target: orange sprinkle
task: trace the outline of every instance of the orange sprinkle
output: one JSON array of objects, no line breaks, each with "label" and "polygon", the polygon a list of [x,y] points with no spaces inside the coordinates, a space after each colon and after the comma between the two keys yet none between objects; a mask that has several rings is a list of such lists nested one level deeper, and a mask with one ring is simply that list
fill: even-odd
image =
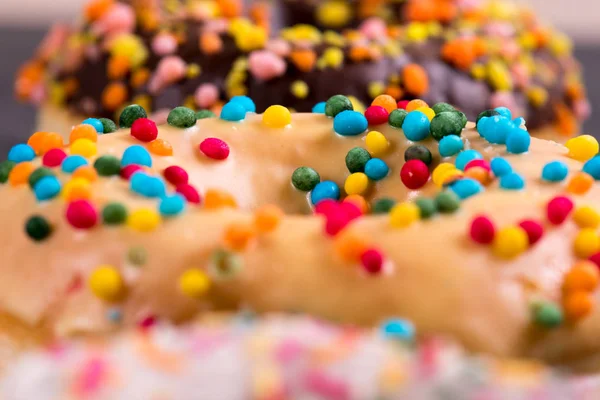
[{"label": "orange sprinkle", "polygon": [[406,107],[406,111],[410,112],[413,111],[417,110],[418,108],[425,107],[429,107],[427,103],[425,101],[418,99],[416,99],[409,102]]},{"label": "orange sprinkle", "polygon": [[357,262],[360,258],[361,254],[366,250],[368,246],[366,242],[356,234],[348,232],[344,232],[336,236],[334,243],[334,247],[336,252],[341,259],[347,262]]},{"label": "orange sprinkle", "polygon": [[414,95],[418,96],[424,94],[428,91],[429,87],[429,82],[427,73],[424,68],[417,64],[408,64],[404,69],[402,74],[404,86],[407,92]]},{"label": "orange sprinkle", "polygon": [[585,95],[585,90],[582,84],[578,82],[570,82],[566,84],[566,95],[573,100],[576,100],[581,99],[586,96]]},{"label": "orange sprinkle", "polygon": [[204,203],[205,208],[210,209],[217,209],[227,207],[237,208],[237,204],[234,198],[228,193],[224,191],[217,189],[208,189],[205,194]]},{"label": "orange sprinkle", "polygon": [[473,47],[476,57],[480,57],[485,55],[487,52],[487,44],[486,42],[483,38],[479,37],[475,37],[477,38],[473,38]]},{"label": "orange sprinkle", "polygon": [[133,72],[133,73],[131,77],[131,84],[133,88],[138,88],[145,84],[149,79],[151,74],[150,75],[150,71],[146,68],[141,68]]},{"label": "orange sprinkle", "polygon": [[118,109],[126,101],[127,95],[127,88],[121,83],[110,83],[104,90],[102,96],[102,103],[105,108],[110,111],[114,111]]},{"label": "orange sprinkle", "polygon": [[243,223],[235,223],[226,228],[223,239],[225,246],[234,251],[241,251],[247,248],[254,237],[256,233],[251,225]]},{"label": "orange sprinkle", "polygon": [[96,143],[98,138],[98,134],[94,127],[90,125],[85,124],[81,124],[74,127],[70,134],[70,143],[73,144],[76,140],[84,138],[84,139],[88,139]]},{"label": "orange sprinkle", "polygon": [[573,176],[568,183],[567,188],[567,192],[579,195],[583,195],[589,191],[594,183],[594,178],[590,175],[584,172],[579,172]]},{"label": "orange sprinkle", "polygon": [[156,155],[163,156],[173,156],[173,149],[171,144],[167,141],[161,138],[154,140],[148,144],[148,150],[152,153]]},{"label": "orange sprinkle", "polygon": [[579,320],[588,315],[592,311],[593,305],[593,301],[592,297],[589,293],[582,291],[568,293],[563,300],[563,307],[566,315],[569,320]]},{"label": "orange sprinkle", "polygon": [[407,3],[406,9],[406,15],[409,20],[414,21],[425,22],[430,21],[435,19],[436,15],[436,5],[434,1],[428,0],[412,0]]},{"label": "orange sprinkle", "polygon": [[397,102],[394,97],[386,94],[387,95],[380,95],[375,98],[371,104],[372,105],[376,106],[380,106],[387,110],[389,114],[390,113],[396,109],[397,109]]},{"label": "orange sprinkle", "polygon": [[128,57],[124,55],[119,56],[111,57],[108,62],[107,70],[107,74],[110,79],[119,79],[124,77],[128,72],[130,68],[130,63]]},{"label": "orange sprinkle", "polygon": [[465,171],[465,177],[468,177],[476,180],[485,186],[491,183],[491,177],[487,170],[485,168],[479,167],[473,167]]},{"label": "orange sprinkle", "polygon": [[40,155],[44,146],[45,141],[46,137],[48,134],[48,132],[36,132],[28,139],[27,144],[33,148],[36,154],[36,155]]},{"label": "orange sprinkle", "polygon": [[443,0],[435,1],[434,10],[434,18],[439,21],[445,23],[451,22],[456,18],[458,11],[456,4],[452,1]]},{"label": "orange sprinkle", "polygon": [[300,71],[305,72],[309,72],[313,70],[317,60],[317,56],[315,52],[309,49],[303,49],[301,50],[295,50],[290,53],[290,58],[292,62]]},{"label": "orange sprinkle", "polygon": [[396,85],[391,85],[386,88],[385,93],[385,94],[390,96],[394,98],[395,99],[400,99],[403,97],[404,93],[400,86]]},{"label": "orange sprinkle", "polygon": [[18,186],[24,184],[28,182],[29,177],[35,168],[32,162],[22,162],[14,166],[9,175],[8,182],[13,186]]},{"label": "orange sprinkle", "polygon": [[366,47],[362,46],[355,46],[350,49],[350,51],[349,56],[351,60],[356,61],[354,62],[366,61],[370,59],[371,58],[371,54],[370,50]]},{"label": "orange sprinkle", "polygon": [[369,207],[368,203],[363,196],[355,194],[354,195],[350,195],[345,198],[343,202],[345,202],[350,203],[355,205],[360,209],[363,214],[367,213],[369,209]]},{"label": "orange sprinkle", "polygon": [[254,223],[256,228],[259,232],[266,233],[274,231],[279,225],[283,216],[282,210],[278,207],[274,205],[267,205],[257,210],[254,217]]},{"label": "orange sprinkle", "polygon": [[579,125],[577,119],[572,111],[564,104],[558,104],[555,106],[556,120],[556,128],[560,134],[567,136],[571,136],[576,134],[579,129]]},{"label": "orange sprinkle", "polygon": [[66,95],[69,96],[75,94],[79,88],[79,82],[76,78],[72,77],[66,79],[63,83],[63,87]]},{"label": "orange sprinkle", "polygon": [[241,15],[243,6],[241,0],[218,0],[217,3],[222,15],[226,18],[233,18]]},{"label": "orange sprinkle", "polygon": [[205,32],[200,36],[199,41],[199,46],[202,52],[206,54],[213,54],[218,53],[222,50],[223,44],[221,39],[218,34],[211,32]]},{"label": "orange sprinkle", "polygon": [[566,275],[563,282],[563,290],[567,292],[588,291],[592,291],[596,289],[600,281],[600,272],[595,264],[589,261],[580,261],[572,267],[570,271]]},{"label": "orange sprinkle", "polygon": [[35,62],[30,62],[23,66],[18,72],[14,88],[15,88],[15,93],[18,98],[22,100],[28,100],[35,86],[43,79],[44,67],[41,63]]},{"label": "orange sprinkle", "polygon": [[113,0],[92,0],[86,5],[85,10],[85,16],[88,21],[94,21],[98,19],[107,12],[114,2]]},{"label": "orange sprinkle", "polygon": [[82,166],[76,169],[73,173],[72,177],[75,178],[81,178],[85,179],[91,183],[96,181],[98,178],[98,174],[94,167],[93,166],[85,165],[87,166]]}]

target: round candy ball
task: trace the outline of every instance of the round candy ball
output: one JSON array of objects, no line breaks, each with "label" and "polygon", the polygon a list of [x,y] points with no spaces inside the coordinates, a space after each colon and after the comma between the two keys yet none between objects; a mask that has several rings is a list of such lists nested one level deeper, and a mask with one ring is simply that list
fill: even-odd
[{"label": "round candy ball", "polygon": [[178,186],[176,185],[187,184],[189,180],[189,176],[187,172],[182,168],[178,166],[170,166],[163,171],[163,175],[166,180],[173,185]]},{"label": "round candy ball", "polygon": [[432,154],[428,148],[422,145],[412,145],[405,150],[404,157],[405,161],[415,160],[419,160],[423,162],[427,165],[431,165],[433,159]]},{"label": "round candy ball", "polygon": [[383,160],[376,158],[372,158],[365,164],[364,171],[368,178],[372,180],[377,181],[383,179],[387,176],[389,172],[389,168],[387,164]]},{"label": "round candy ball", "polygon": [[495,116],[500,115],[500,113],[494,110],[487,110],[482,112],[478,115],[478,116],[476,120],[476,125],[479,125],[480,120],[485,117],[491,117]]},{"label": "round candy ball", "polygon": [[326,102],[318,102],[312,109],[312,113],[321,114],[325,114]]},{"label": "round candy ball", "polygon": [[291,113],[288,108],[284,107],[280,105],[273,105],[266,109],[263,115],[262,120],[263,124],[270,127],[275,128],[282,128],[288,125],[292,122],[292,118]]},{"label": "round candy ball", "polygon": [[421,197],[415,200],[415,205],[420,209],[420,215],[421,219],[428,219],[434,216],[437,212],[437,207],[434,200],[429,198]]},{"label": "round candy ball", "polygon": [[87,161],[84,157],[77,155],[73,155],[66,157],[63,161],[61,165],[61,170],[66,173],[72,173],[78,168],[82,166],[88,165]]},{"label": "round candy ball", "polygon": [[227,143],[220,139],[216,138],[207,138],[203,140],[199,146],[199,150],[207,157],[216,160],[224,160],[228,158],[230,153],[230,149]]},{"label": "round candy ball", "polygon": [[406,187],[412,190],[418,189],[422,187],[426,184],[430,177],[430,173],[427,165],[423,162],[419,160],[411,160],[407,162],[402,166],[400,177],[402,181]]},{"label": "round candy ball", "polygon": [[139,145],[134,145],[127,148],[124,152],[121,161],[121,166],[123,167],[134,164],[148,167],[152,167],[152,158],[149,152],[143,147]]},{"label": "round candy ball", "polygon": [[331,117],[335,117],[339,114],[344,111],[350,111],[354,110],[352,103],[348,97],[341,95],[336,95],[328,99],[325,106],[325,112],[326,116]]},{"label": "round candy ball", "polygon": [[355,111],[345,110],[338,114],[334,118],[334,131],[338,134],[344,136],[354,136],[359,135],[363,133],[367,130],[368,126],[368,122],[364,115],[360,113]]},{"label": "round candy ball", "polygon": [[181,214],[185,210],[186,200],[184,196],[178,193],[168,196],[162,198],[159,204],[159,211],[162,216],[167,217],[172,217]]},{"label": "round candy ball", "polygon": [[380,125],[388,122],[389,115],[388,111],[384,108],[376,105],[373,105],[368,107],[365,111],[365,116],[367,120],[369,125]]},{"label": "round candy ball", "polygon": [[508,152],[514,154],[520,154],[524,153],[528,151],[530,146],[531,140],[530,134],[526,131],[522,129],[518,128],[513,128],[506,138],[506,144]]},{"label": "round candy ball", "polygon": [[408,114],[408,113],[405,109],[399,108],[395,110],[394,110],[389,114],[389,118],[388,121],[391,126],[398,129],[401,129],[405,119]]},{"label": "round candy ball", "polygon": [[94,167],[100,177],[101,176],[106,177],[119,175],[121,171],[121,164],[120,160],[116,157],[111,155],[103,155],[97,159],[94,163]]},{"label": "round candy ball", "polygon": [[236,122],[244,120],[247,112],[245,108],[242,104],[234,102],[227,102],[223,107],[221,111],[220,118],[226,121]]},{"label": "round candy ball", "polygon": [[52,176],[45,176],[36,183],[34,187],[34,193],[38,201],[42,201],[49,200],[56,197],[60,193],[61,189],[61,183],[56,177]]},{"label": "round candy ball", "polygon": [[42,241],[48,238],[52,232],[52,228],[48,221],[44,217],[40,216],[33,216],[28,219],[25,225],[25,229],[26,233],[32,240],[37,241]]},{"label": "round candy ball", "polygon": [[523,177],[519,174],[514,172],[512,172],[505,175],[500,178],[500,188],[507,190],[522,190],[525,186],[525,181]]},{"label": "round candy ball", "polygon": [[149,119],[145,118],[140,118],[133,122],[131,129],[131,136],[141,141],[146,142],[150,142],[156,139],[158,135],[158,129],[155,122]]},{"label": "round candy ball", "polygon": [[469,232],[470,236],[476,243],[483,244],[488,244],[492,243],[495,236],[495,232],[496,230],[494,224],[488,217],[484,216],[479,216],[474,218],[471,224]]},{"label": "round candy ball", "polygon": [[568,173],[568,168],[566,164],[562,162],[558,161],[550,162],[543,167],[542,174],[542,179],[549,182],[558,182],[562,181],[567,177]]},{"label": "round candy ball", "polygon": [[428,118],[425,114],[420,111],[411,111],[406,117],[403,123],[402,128],[404,134],[408,140],[415,141],[420,141],[425,139],[429,136],[430,132],[430,122]]},{"label": "round candy ball", "polygon": [[75,228],[80,229],[89,229],[96,225],[98,218],[98,214],[93,204],[86,200],[77,200],[72,202],[67,206],[66,217],[67,221]]},{"label": "round candy ball", "polygon": [[53,172],[48,168],[43,167],[39,167],[31,173],[28,179],[29,187],[34,188],[37,183],[43,178],[49,176],[55,176]]},{"label": "round candy ball", "polygon": [[147,114],[143,107],[136,104],[126,106],[123,110],[119,118],[119,124],[121,128],[130,128],[137,119],[143,118],[147,118]]},{"label": "round candy ball", "polygon": [[444,102],[440,102],[440,103],[435,104],[432,108],[436,115],[441,113],[444,112],[452,112],[457,110],[453,106],[449,104]]},{"label": "round candy ball", "polygon": [[235,102],[241,105],[245,108],[247,112],[250,112],[255,113],[256,111],[256,106],[254,102],[250,97],[241,95],[242,96],[235,96],[229,100],[231,101],[229,102]]},{"label": "round candy ball", "polygon": [[98,120],[102,123],[103,129],[103,133],[106,134],[112,133],[114,132],[118,129],[114,121],[110,119],[106,118],[101,118]]},{"label": "round candy ball", "polygon": [[191,127],[195,125],[197,120],[196,115],[194,111],[186,107],[177,107],[170,111],[167,119],[167,123],[172,126],[179,128],[187,128]]},{"label": "round candy ball", "polygon": [[318,173],[313,168],[303,166],[295,170],[292,175],[292,183],[295,188],[299,190],[307,192],[313,190],[320,181],[320,177]]},{"label": "round candy ball", "polygon": [[372,205],[371,210],[373,214],[386,214],[390,212],[392,208],[396,205],[397,201],[393,199],[389,198],[383,198],[375,201]]},{"label": "round candy ball", "polygon": [[345,158],[345,162],[348,169],[351,173],[363,172],[366,164],[371,158],[370,152],[363,148],[357,147],[350,150],[347,154]]},{"label": "round candy ball", "polygon": [[600,157],[596,156],[587,161],[584,165],[582,171],[588,174],[594,178],[594,180],[600,180]]},{"label": "round candy ball", "polygon": [[483,157],[478,151],[471,149],[460,152],[458,155],[455,162],[456,166],[459,170],[464,170],[467,164],[471,161],[477,159],[483,159]]},{"label": "round candy ball", "polygon": [[456,113],[452,112],[442,112],[434,117],[431,122],[430,131],[433,138],[438,141],[447,136],[452,135],[460,136],[462,132],[462,120],[460,116]]},{"label": "round candy ball", "polygon": [[122,224],[126,221],[127,215],[127,209],[123,204],[119,203],[109,203],[103,208],[102,213],[102,220],[104,224],[109,225],[118,225]]},{"label": "round candy ball", "polygon": [[512,113],[508,108],[504,107],[498,107],[493,110],[495,111],[502,116],[508,119],[508,120],[512,120]]},{"label": "round candy ball", "polygon": [[339,200],[340,196],[340,189],[338,185],[334,182],[330,181],[324,181],[317,184],[311,193],[311,201],[313,205],[316,205],[320,202],[327,199]]},{"label": "round candy ball", "polygon": [[93,127],[96,131],[96,132],[100,134],[104,133],[104,124],[99,119],[93,118],[89,118],[84,120],[81,124],[84,125],[89,125]]},{"label": "round candy ball", "polygon": [[490,165],[491,170],[493,174],[497,177],[501,177],[510,173],[513,171],[512,167],[509,162],[505,159],[500,157],[495,157],[497,158],[492,159]]},{"label": "round candy ball", "polygon": [[7,182],[11,171],[16,166],[16,162],[5,160],[7,161],[0,162],[0,183],[4,184],[5,183]]},{"label": "round candy ball", "polygon": [[464,144],[462,140],[459,136],[453,135],[449,135],[451,136],[446,136],[441,139],[439,143],[439,152],[442,157],[448,157],[453,156],[459,153],[464,148]]},{"label": "round candy ball", "polygon": [[475,195],[483,191],[483,187],[480,182],[474,179],[467,178],[458,180],[449,186],[451,191],[452,191],[462,200],[466,199]]},{"label": "round candy ball", "polygon": [[443,191],[436,196],[435,201],[437,208],[440,213],[446,213],[444,214],[452,213],[458,210],[460,206],[460,200],[454,192],[450,191]]},{"label": "round candy ball", "polygon": [[8,161],[11,161],[17,163],[32,161],[36,156],[34,149],[30,146],[26,144],[17,144],[10,149],[8,155]]}]

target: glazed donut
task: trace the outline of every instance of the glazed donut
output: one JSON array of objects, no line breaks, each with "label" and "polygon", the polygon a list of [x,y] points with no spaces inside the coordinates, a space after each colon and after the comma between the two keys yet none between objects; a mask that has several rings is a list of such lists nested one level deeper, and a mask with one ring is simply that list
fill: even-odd
[{"label": "glazed donut", "polygon": [[245,111],[255,107],[249,98],[237,98],[223,107],[220,118],[196,119],[193,110],[177,107],[168,116],[169,125],[156,127],[139,105],[128,106],[120,116],[121,131],[109,120],[91,120],[75,127],[65,148],[59,133],[37,132],[27,143],[15,146],[0,167],[0,207],[4,234],[0,243],[0,301],[3,333],[16,344],[86,333],[106,332],[158,319],[183,322],[204,310],[248,307],[258,312],[302,312],[336,321],[369,326],[397,316],[412,321],[421,335],[444,333],[473,351],[503,356],[532,357],[559,364],[593,365],[600,350],[600,313],[596,307],[600,245],[596,179],[600,178],[597,140],[588,135],[569,140],[566,146],[529,137],[521,118],[513,119],[506,107],[490,111],[463,131],[462,114],[443,103],[413,111],[392,110],[389,123],[374,125],[377,114],[353,112],[349,99],[336,95],[324,106],[326,114],[293,114],[283,106],[270,106],[262,116]]},{"label": "glazed donut", "polygon": [[[88,117],[116,118],[124,106],[131,103],[142,104],[161,123],[160,115],[179,105],[218,112],[224,102],[240,94],[253,98],[259,113],[272,104],[281,104],[300,112],[311,111],[314,106],[341,92],[352,97],[356,107],[370,105],[378,95],[387,94],[403,105],[409,100],[420,98],[430,103],[449,102],[475,121],[481,109],[505,106],[525,118],[531,131],[563,133],[563,138],[576,134],[590,110],[578,65],[574,59],[568,38],[539,22],[530,12],[501,3],[486,7],[474,2],[439,1],[445,6],[435,6],[436,13],[429,15],[420,9],[434,0],[400,3],[384,1],[350,2],[351,14],[357,17],[341,34],[307,25],[286,26],[269,39],[270,8],[266,2],[258,2],[248,13],[256,23],[240,17],[245,14],[239,0],[176,2],[161,8],[152,1],[93,0],[87,7],[83,24],[75,29],[60,27],[51,32],[34,59],[20,70],[16,84],[17,97],[40,105],[39,130],[65,132]],[[294,8],[290,14],[299,17],[288,23],[308,22],[294,7],[313,9],[318,2],[296,0],[282,2],[283,9]],[[335,5],[346,3],[329,1],[322,4],[316,14],[337,15]],[[400,18],[368,18],[373,15],[405,15]],[[378,12],[378,6],[392,8],[395,12]]]},{"label": "glazed donut", "polygon": [[309,318],[271,316],[258,320],[248,320],[246,316],[214,321],[179,329],[162,325],[144,330],[129,331],[100,344],[98,340],[78,341],[63,343],[22,356],[8,374],[0,380],[0,391],[4,398],[49,400],[61,398],[94,400],[99,399],[193,399],[197,400],[221,398],[230,400],[255,399],[313,398],[358,400],[367,399],[414,399],[437,398],[440,393],[452,398],[470,399],[492,393],[498,398],[533,398],[541,396],[545,399],[592,398],[598,395],[600,388],[599,380],[592,378],[582,379],[564,378],[535,363],[469,358],[447,341],[429,339],[412,350],[392,328],[402,326],[402,321],[391,321],[382,327],[383,334],[371,330],[363,331],[354,328],[333,326]]}]

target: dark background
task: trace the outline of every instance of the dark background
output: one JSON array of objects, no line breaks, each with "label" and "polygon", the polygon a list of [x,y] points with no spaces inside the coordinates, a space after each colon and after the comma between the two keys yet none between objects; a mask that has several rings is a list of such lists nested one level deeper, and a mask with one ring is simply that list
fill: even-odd
[{"label": "dark background", "polygon": [[[27,139],[35,130],[35,110],[32,106],[16,103],[13,94],[13,81],[17,68],[32,55],[35,49],[45,33],[43,29],[25,30],[18,28],[0,28],[0,154],[5,155],[11,146]],[[591,119],[586,122],[584,132],[600,138],[600,79],[596,79],[597,71],[600,71],[600,46],[586,45],[578,45],[576,49],[576,54],[584,67],[589,96],[594,111]]]}]

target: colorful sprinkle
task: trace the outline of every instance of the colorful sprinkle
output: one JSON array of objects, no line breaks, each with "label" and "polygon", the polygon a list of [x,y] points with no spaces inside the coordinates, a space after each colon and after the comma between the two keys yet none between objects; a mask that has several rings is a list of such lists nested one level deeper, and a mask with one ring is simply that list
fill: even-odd
[{"label": "colorful sprinkle", "polygon": [[66,151],[56,148],[58,149],[51,149],[47,151],[44,155],[42,159],[42,163],[44,166],[52,168],[60,166],[67,157]]},{"label": "colorful sprinkle", "polygon": [[68,204],[66,212],[66,219],[75,229],[89,229],[95,226],[98,220],[98,213],[93,204],[86,200],[75,200]]},{"label": "colorful sprinkle", "polygon": [[529,241],[528,237],[525,231],[520,227],[507,227],[499,230],[493,242],[493,251],[496,256],[506,259],[512,259],[517,257],[528,249]]},{"label": "colorful sprinkle", "polygon": [[160,198],[164,196],[166,192],[166,186],[164,182],[161,178],[148,175],[145,173],[140,172],[133,175],[130,180],[130,188],[133,192],[145,197],[150,198]]},{"label": "colorful sprinkle", "polygon": [[429,136],[430,132],[430,122],[426,115],[419,111],[411,111],[405,118],[402,127],[404,134],[408,140],[415,141],[420,141],[425,139]]},{"label": "colorful sprinkle", "polygon": [[411,160],[420,160],[428,166],[430,166],[433,160],[432,154],[428,148],[422,145],[412,145],[407,148],[404,154],[404,160],[407,162]]},{"label": "colorful sprinkle", "polygon": [[357,147],[350,150],[346,155],[345,160],[346,166],[351,173],[364,172],[365,167],[367,162],[372,158],[370,154],[367,150]]},{"label": "colorful sprinkle", "polygon": [[389,150],[390,144],[386,137],[380,132],[376,131],[372,131],[367,134],[365,140],[365,144],[367,149],[372,156],[376,157],[380,157],[384,155]]},{"label": "colorful sprinkle", "polygon": [[535,244],[543,237],[544,233],[544,229],[543,225],[539,222],[534,220],[522,220],[518,225],[526,232],[530,246]]},{"label": "colorful sprinkle", "polygon": [[392,227],[399,228],[403,228],[407,227],[411,225],[420,219],[420,210],[418,206],[413,203],[407,202],[403,202],[405,203],[400,203],[393,206],[390,212],[390,222]]},{"label": "colorful sprinkle", "polygon": [[26,222],[25,227],[25,231],[28,236],[34,241],[39,242],[46,240],[50,236],[52,232],[52,227],[48,221],[44,217],[35,215],[29,218]]},{"label": "colorful sprinkle", "polygon": [[550,200],[547,205],[546,211],[548,220],[555,225],[560,225],[565,221],[572,211],[574,207],[573,201],[567,197],[563,196],[557,196]]},{"label": "colorful sprinkle", "polygon": [[226,142],[220,139],[216,138],[208,138],[203,140],[199,147],[200,151],[209,158],[216,160],[224,160],[228,158],[230,153],[230,149]]},{"label": "colorful sprinkle", "polygon": [[121,166],[125,167],[129,165],[137,165],[149,167],[152,167],[152,158],[149,152],[143,147],[139,145],[133,145],[128,147],[123,154],[121,161]]},{"label": "colorful sprinkle", "polygon": [[376,106],[371,106],[366,109],[364,115],[366,118],[369,125],[380,125],[384,124],[388,122],[389,115],[388,111],[384,108],[380,106],[374,105]]},{"label": "colorful sprinkle", "polygon": [[82,166],[88,165],[88,161],[83,157],[79,155],[73,155],[65,158],[61,165],[61,170],[65,173],[73,173],[77,169]]},{"label": "colorful sprinkle", "polygon": [[178,193],[168,196],[162,197],[159,203],[159,211],[162,216],[166,218],[176,216],[182,213],[185,209],[186,203],[186,198],[182,195]]},{"label": "colorful sprinkle", "polygon": [[431,135],[434,139],[439,141],[443,138],[449,136],[460,136],[463,128],[462,119],[457,113],[453,112],[443,112],[438,114],[431,120],[430,129]]},{"label": "colorful sprinkle", "polygon": [[167,119],[167,123],[171,126],[182,129],[189,128],[195,125],[197,120],[196,115],[194,111],[186,107],[177,107],[170,111]]},{"label": "colorful sprinkle", "polygon": [[336,95],[328,99],[325,106],[325,112],[326,116],[331,117],[335,117],[339,114],[344,111],[353,111],[354,109],[351,101],[345,96],[340,95]]},{"label": "colorful sprinkle", "polygon": [[301,191],[308,192],[314,189],[316,185],[320,182],[320,177],[318,173],[313,169],[309,167],[299,167],[293,172],[292,177],[292,185],[297,189]]},{"label": "colorful sprinkle", "polygon": [[494,224],[488,217],[484,216],[478,216],[472,220],[469,232],[471,239],[475,242],[481,244],[489,244],[493,242],[495,236],[496,230]]},{"label": "colorful sprinkle", "polygon": [[158,137],[158,130],[157,126],[155,122],[149,119],[145,118],[139,118],[132,123],[131,130],[131,136],[143,142],[150,142],[154,140]]},{"label": "colorful sprinkle", "polygon": [[435,198],[436,207],[440,213],[448,214],[453,213],[460,208],[460,199],[453,192],[449,191],[445,191],[438,194]]},{"label": "colorful sprinkle", "polygon": [[123,204],[119,203],[109,203],[103,208],[102,213],[102,220],[104,224],[109,225],[120,225],[124,223],[127,219],[127,209]]},{"label": "colorful sprinkle", "polygon": [[17,163],[26,162],[34,160],[36,156],[34,149],[30,145],[24,144],[17,144],[11,148],[8,154],[8,161],[13,161],[11,162]]},{"label": "colorful sprinkle", "polygon": [[70,153],[73,155],[79,155],[83,157],[88,158],[95,156],[97,153],[97,144],[93,141],[89,139],[78,139],[70,145]]},{"label": "colorful sprinkle", "polygon": [[514,154],[519,154],[526,153],[529,149],[531,142],[531,137],[528,132],[524,130],[519,128],[514,128],[508,135],[506,139],[507,152]]},{"label": "colorful sprinkle", "polygon": [[104,265],[95,269],[92,273],[89,279],[89,286],[93,293],[99,298],[105,301],[110,302],[116,301],[123,295],[125,288],[123,280],[120,273],[114,266]]},{"label": "colorful sprinkle", "polygon": [[567,177],[568,173],[568,168],[566,164],[562,162],[558,161],[552,161],[547,164],[543,167],[542,174],[542,179],[549,182],[561,182]]},{"label": "colorful sprinkle", "polygon": [[127,221],[127,226],[136,231],[144,233],[151,232],[153,231],[160,225],[161,219],[158,213],[153,210],[149,209],[142,208],[135,211],[129,214]]},{"label": "colorful sprinkle", "polygon": [[365,164],[364,168],[364,172],[369,179],[376,181],[383,179],[388,176],[389,172],[389,168],[387,164],[382,160],[378,158],[372,158]]},{"label": "colorful sprinkle", "polygon": [[104,126],[102,122],[98,119],[94,118],[89,118],[80,123],[83,125],[89,125],[93,127],[96,131],[97,133],[102,134],[104,133]]},{"label": "colorful sprinkle", "polygon": [[292,123],[292,119],[291,112],[285,107],[278,105],[274,105],[267,108],[262,116],[262,120],[263,124],[269,127],[274,128],[283,128]]},{"label": "colorful sprinkle", "polygon": [[364,115],[356,111],[352,111],[346,110],[336,115],[334,119],[334,131],[338,134],[342,136],[354,136],[359,135],[363,133],[367,130],[368,126],[368,122]]},{"label": "colorful sprinkle", "polygon": [[426,164],[419,160],[410,160],[403,165],[400,173],[401,179],[404,185],[408,188],[412,190],[418,189],[422,187],[426,184],[430,177],[429,169]]},{"label": "colorful sprinkle", "polygon": [[464,149],[464,144],[462,140],[459,136],[454,135],[444,136],[439,142],[439,152],[442,157],[449,157],[453,156],[457,154]]},{"label": "colorful sprinkle", "polygon": [[465,150],[459,153],[456,159],[455,164],[457,169],[464,171],[467,164],[472,161],[478,159],[483,159],[483,156],[476,150],[471,149],[469,150]]},{"label": "colorful sprinkle", "polygon": [[206,273],[198,269],[189,269],[182,274],[179,280],[179,287],[182,293],[187,296],[193,299],[200,299],[206,294],[210,287],[210,280]]},{"label": "colorful sprinkle", "polygon": [[525,181],[523,177],[519,174],[514,172],[512,172],[505,175],[500,178],[500,188],[507,190],[522,190],[525,186]]},{"label": "colorful sprinkle", "polygon": [[35,184],[34,189],[35,196],[38,201],[44,201],[52,199],[59,195],[61,188],[61,183],[56,177],[52,176],[47,176],[42,178]]},{"label": "colorful sprinkle", "polygon": [[311,193],[311,201],[313,205],[316,205],[323,200],[328,199],[339,200],[340,196],[340,191],[339,187],[335,182],[331,181],[322,181],[315,186]]},{"label": "colorful sprinkle", "polygon": [[146,112],[142,106],[134,104],[128,106],[124,108],[120,115],[119,120],[119,124],[121,128],[131,128],[133,124],[137,119],[144,118],[148,117]]},{"label": "colorful sprinkle", "polygon": [[568,156],[576,160],[583,162],[587,161],[591,159],[597,155],[600,151],[600,147],[598,142],[593,136],[589,135],[582,135],[568,140],[565,145],[569,151]]},{"label": "colorful sprinkle", "polygon": [[99,176],[106,177],[115,176],[120,175],[121,169],[121,161],[117,158],[113,156],[109,155],[104,155],[96,159],[94,163],[94,168],[97,172]]}]

